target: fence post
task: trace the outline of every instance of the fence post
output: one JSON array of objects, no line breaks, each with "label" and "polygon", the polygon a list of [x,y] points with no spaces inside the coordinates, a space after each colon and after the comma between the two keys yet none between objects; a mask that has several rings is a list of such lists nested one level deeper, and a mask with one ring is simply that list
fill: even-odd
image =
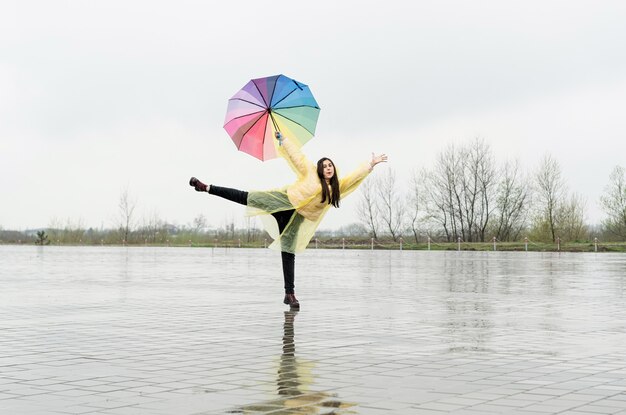
[{"label": "fence post", "polygon": [[431,248],[431,239],[432,238],[428,237],[428,249],[430,252]]},{"label": "fence post", "polygon": [[374,238],[371,238],[371,250],[375,249],[374,248]]},{"label": "fence post", "polygon": [[493,250],[496,251],[496,238],[494,235],[493,240]]},{"label": "fence post", "polygon": [[457,250],[460,251],[461,237],[458,237],[457,240]]},{"label": "fence post", "polygon": [[400,237],[400,251],[404,250],[403,249],[403,239],[404,238]]},{"label": "fence post", "polygon": [[595,252],[597,252],[598,246],[597,247],[598,242],[598,238],[596,236],[594,239],[594,248]]},{"label": "fence post", "polygon": [[264,248],[267,248],[267,240],[265,237],[264,242]]},{"label": "fence post", "polygon": [[315,249],[318,249],[318,238],[315,238]]},{"label": "fence post", "polygon": [[557,237],[556,241],[557,243],[557,251],[560,251],[560,237]]},{"label": "fence post", "polygon": [[342,238],[342,249],[345,249],[345,238]]},{"label": "fence post", "polygon": [[528,251],[528,237],[526,237],[524,238],[525,246],[525,251]]}]

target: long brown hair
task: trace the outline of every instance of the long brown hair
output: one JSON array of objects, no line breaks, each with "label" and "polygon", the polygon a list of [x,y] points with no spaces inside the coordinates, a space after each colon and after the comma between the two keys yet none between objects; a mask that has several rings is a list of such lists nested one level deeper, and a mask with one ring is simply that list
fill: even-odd
[{"label": "long brown hair", "polygon": [[[334,163],[331,159],[324,157],[317,162],[317,173],[321,183],[322,191],[322,198],[321,202],[324,203],[328,200],[328,204],[332,204],[335,208],[339,208],[340,196],[339,181],[337,175],[336,167]],[[330,161],[334,168],[335,168],[334,173],[330,180],[330,186],[333,191],[329,191],[328,186],[324,177],[324,171],[323,162],[327,160]]]}]

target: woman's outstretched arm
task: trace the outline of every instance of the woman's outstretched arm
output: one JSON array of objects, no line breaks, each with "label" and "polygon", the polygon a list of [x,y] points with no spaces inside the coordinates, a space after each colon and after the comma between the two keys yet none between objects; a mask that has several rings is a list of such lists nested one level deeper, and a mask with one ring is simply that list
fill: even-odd
[{"label": "woman's outstretched arm", "polygon": [[342,197],[346,196],[357,188],[373,169],[378,164],[382,162],[387,162],[387,155],[383,154],[376,156],[373,152],[371,161],[362,163],[358,168],[340,179],[340,189]]},{"label": "woman's outstretched arm", "polygon": [[278,152],[284,157],[290,166],[298,175],[303,176],[307,173],[309,168],[312,166],[312,162],[308,160],[304,154],[297,145],[293,144],[287,137],[283,136],[279,131],[275,135],[280,144]]}]

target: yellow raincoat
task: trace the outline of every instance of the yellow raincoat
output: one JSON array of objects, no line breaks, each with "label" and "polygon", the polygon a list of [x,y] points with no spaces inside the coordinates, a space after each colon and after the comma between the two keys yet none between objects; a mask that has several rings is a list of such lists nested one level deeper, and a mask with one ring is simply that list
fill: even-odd
[{"label": "yellow raincoat", "polygon": [[[278,148],[278,154],[286,160],[297,176],[297,182],[279,189],[267,191],[249,191],[247,202],[247,215],[260,215],[265,229],[274,240],[269,248],[292,253],[304,252],[325,214],[332,205],[321,201],[322,189],[320,180],[317,174],[317,166],[306,158],[298,147],[285,138]],[[340,194],[342,198],[356,189],[373,169],[369,162],[364,162],[353,172],[339,179]],[[278,225],[270,214],[294,209],[296,211],[281,234],[279,232]]]}]

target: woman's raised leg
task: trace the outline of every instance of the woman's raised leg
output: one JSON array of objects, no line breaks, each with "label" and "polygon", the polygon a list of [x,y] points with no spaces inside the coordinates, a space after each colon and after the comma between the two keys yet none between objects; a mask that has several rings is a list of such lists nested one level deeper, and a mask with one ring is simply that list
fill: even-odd
[{"label": "woman's raised leg", "polygon": [[223,187],[212,185],[206,185],[196,178],[192,177],[189,182],[190,186],[194,187],[196,191],[209,193],[243,205],[247,205],[248,192],[230,188]]}]

